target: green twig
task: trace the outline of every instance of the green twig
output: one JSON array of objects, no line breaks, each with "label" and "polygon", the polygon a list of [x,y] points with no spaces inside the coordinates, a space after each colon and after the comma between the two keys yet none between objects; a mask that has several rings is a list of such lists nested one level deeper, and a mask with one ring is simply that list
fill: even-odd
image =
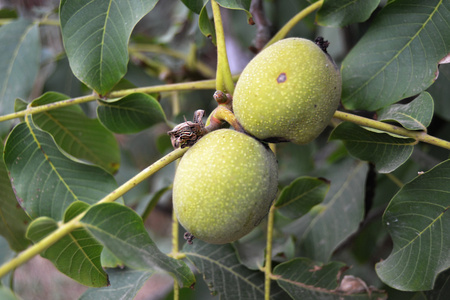
[{"label": "green twig", "polygon": [[270,298],[270,290],[272,270],[272,251],[273,233],[274,219],[275,207],[276,206],[272,205],[269,211],[268,217],[267,230],[266,248],[265,259],[265,265],[264,269],[265,277],[265,300],[269,300]]},{"label": "green twig", "polygon": [[216,89],[228,93],[233,94],[234,90],[234,84],[231,73],[228,60],[226,49],[225,39],[222,21],[220,11],[220,7],[215,0],[211,0],[211,4],[213,13],[215,27],[217,46],[217,61],[218,59],[216,78]]},{"label": "green twig", "polygon": [[324,0],[320,0],[310,5],[301,11],[286,23],[264,47],[265,48],[278,41],[284,38],[291,29],[299,22],[314,11],[318,9],[322,6]]},{"label": "green twig", "polygon": [[[27,249],[11,260],[0,266],[0,278],[4,276],[33,257],[39,254],[46,249],[74,230],[82,226],[80,221],[86,213],[85,211],[67,223],[59,224],[59,228],[40,241]],[[173,151],[160,159],[139,173],[122,185],[100,200],[97,204],[102,203],[112,202],[119,198],[138,184],[161,169],[174,161],[183,155],[189,148],[187,147],[182,149],[180,148]]]},{"label": "green twig", "polygon": [[[134,93],[151,93],[175,91],[209,89],[213,90],[215,87],[215,80],[204,80],[201,81],[160,85],[121,90],[113,92],[108,95],[108,98],[119,98]],[[0,122],[26,116],[24,114],[34,114],[58,108],[93,101],[99,98],[99,95],[91,95],[79,97],[57,102],[35,107],[31,107],[26,110],[21,111],[1,116],[0,117]]]},{"label": "green twig", "polygon": [[[41,25],[60,26],[60,24],[59,20],[55,19],[50,19],[44,18],[46,19],[39,20],[35,20],[34,23]],[[7,24],[11,22],[19,20],[16,18],[2,18],[4,19],[0,19],[0,26],[3,25]]]},{"label": "green twig", "polygon": [[408,130],[404,128],[386,123],[363,117],[340,111],[336,111],[333,117],[342,120],[347,121],[363,126],[372,128],[391,133],[406,137],[412,138],[418,141],[424,142],[430,144],[443,148],[450,150],[450,142],[429,135],[423,131],[416,131]]}]

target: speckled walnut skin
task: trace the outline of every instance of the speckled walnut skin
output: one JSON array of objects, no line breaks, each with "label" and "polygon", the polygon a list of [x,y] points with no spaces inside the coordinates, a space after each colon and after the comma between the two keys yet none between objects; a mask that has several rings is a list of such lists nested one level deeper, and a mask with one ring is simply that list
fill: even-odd
[{"label": "speckled walnut skin", "polygon": [[215,244],[222,244],[234,241],[244,236],[254,229],[267,214],[277,192],[277,164],[275,156],[269,148],[250,136],[230,129],[220,129],[207,134],[188,150],[181,160],[176,172],[173,187],[173,202],[175,211],[179,221],[186,230],[200,240]]},{"label": "speckled walnut skin", "polygon": [[306,144],[315,139],[327,126],[338,106],[341,94],[341,76],[335,64],[323,50],[313,42],[305,39],[297,38],[289,38],[280,41],[270,46],[257,55],[244,69],[238,81],[233,97],[233,109],[236,117],[246,131],[257,138],[265,141],[274,142],[290,141],[297,144]]}]

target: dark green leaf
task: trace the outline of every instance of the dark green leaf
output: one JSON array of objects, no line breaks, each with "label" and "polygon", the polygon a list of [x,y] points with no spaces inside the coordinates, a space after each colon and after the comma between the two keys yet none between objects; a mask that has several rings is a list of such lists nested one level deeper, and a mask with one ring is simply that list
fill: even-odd
[{"label": "dark green leaf", "polygon": [[330,26],[343,27],[354,23],[366,21],[370,16],[374,10],[378,7],[380,0],[325,0],[323,4],[317,13],[316,19],[319,25],[326,26]]},{"label": "dark green leaf", "polygon": [[[4,162],[3,163],[3,156],[0,160],[0,234],[8,241],[10,248],[18,252],[24,250],[29,244],[29,240],[26,239],[25,235],[26,229],[30,221],[29,217],[18,203],[11,185]],[[3,153],[3,143],[0,138],[0,153]]]},{"label": "dark green leaf", "polygon": [[334,164],[327,176],[331,183],[330,189],[318,212],[314,210],[312,217],[305,230],[301,235],[301,245],[303,252],[306,256],[318,261],[328,261],[334,249],[359,228],[359,223],[363,220],[364,210],[365,184],[368,167],[366,163],[349,159],[342,162]]},{"label": "dark green leaf", "polygon": [[200,14],[200,12],[205,5],[210,1],[208,0],[181,0],[190,10],[198,14]]},{"label": "dark green leaf", "polygon": [[14,106],[14,100],[18,98],[28,99],[40,66],[40,45],[38,25],[24,19],[20,19],[9,23],[0,27],[0,115],[12,113]]},{"label": "dark green leaf", "polygon": [[[366,290],[356,292],[355,290],[343,291],[340,285],[342,272],[347,268],[344,263],[333,262],[323,265],[318,265],[312,261],[306,258],[298,258],[282,264],[275,267],[273,272],[277,279],[278,284],[294,299],[310,300],[323,299],[333,299],[337,300],[352,299],[385,299],[386,295],[377,291],[375,293],[365,286]],[[361,286],[353,286],[354,289]]]},{"label": "dark green leaf", "polygon": [[205,6],[201,9],[199,17],[199,28],[202,33],[202,34],[208,38],[210,38],[213,44],[216,45],[216,37],[214,25],[210,18],[209,18],[206,6]]},{"label": "dark green leaf", "polygon": [[250,16],[251,16],[249,11],[250,9],[251,0],[216,0],[219,5],[225,8],[234,9],[243,10]]},{"label": "dark green leaf", "polygon": [[439,76],[435,83],[431,86],[428,90],[434,100],[435,104],[435,113],[445,120],[450,122],[450,101],[448,101],[448,95],[450,95],[450,64],[443,64],[445,65],[440,65],[439,70]]},{"label": "dark green leaf", "polygon": [[288,186],[283,189],[275,205],[283,215],[293,219],[299,218],[305,214],[314,206],[322,202],[329,189],[330,183],[323,179],[310,177],[299,177]]},{"label": "dark green leaf", "polygon": [[195,282],[195,278],[193,274],[184,262],[169,257],[160,251],[149,236],[145,228],[142,219],[134,211],[127,207],[116,203],[102,203],[94,206],[88,210],[82,221],[88,231],[112,252],[115,256],[123,261],[126,265],[135,269],[146,270],[153,270],[158,269],[167,272],[178,279],[179,285],[189,287]]},{"label": "dark green leaf", "polygon": [[158,0],[138,1],[112,1],[94,0],[89,2],[81,1],[72,1],[62,0],[60,6],[60,20],[64,46],[68,56],[71,68],[75,76],[100,94],[106,94],[125,75],[128,61],[128,43],[130,35],[134,27],[141,18],[151,11]]},{"label": "dark green leaf", "polygon": [[[264,299],[264,272],[250,270],[240,263],[235,248],[230,244],[218,245],[208,244],[200,240],[195,239],[192,245],[187,244],[182,248],[187,257],[199,270],[202,274],[212,294],[218,293],[221,299]],[[271,290],[271,299],[286,299],[286,294],[275,285]]]},{"label": "dark green leaf", "polygon": [[4,159],[17,197],[28,214],[33,218],[40,216],[48,216],[56,220],[61,220],[66,209],[71,203],[79,200],[91,204],[95,203],[115,189],[117,185],[113,177],[101,168],[74,161],[62,153],[49,134],[36,128],[29,116],[26,123],[21,123],[16,126],[8,137],[5,147]]},{"label": "dark green leaf", "polygon": [[362,160],[375,163],[377,170],[381,173],[389,173],[393,171],[405,162],[410,156],[413,150],[416,140],[409,138],[394,137],[386,133],[375,132],[367,130],[353,123],[348,122],[344,122],[334,129],[330,137],[330,140],[342,140],[350,154]]},{"label": "dark green leaf", "polygon": [[125,268],[127,269],[108,269],[107,271],[110,281],[110,286],[101,288],[89,289],[80,297],[80,300],[111,300],[134,299],[137,293],[144,284],[154,273],[154,271],[139,271]]},{"label": "dark green leaf", "polygon": [[405,185],[392,199],[383,216],[383,221],[392,238],[394,245],[390,256],[376,265],[376,271],[381,280],[390,286],[400,290],[417,291],[432,289],[438,274],[450,267],[450,257],[449,253],[450,245],[450,216],[449,212],[450,200],[448,196],[450,192],[450,161],[447,160]]},{"label": "dark green leaf", "polygon": [[[118,144],[113,134],[102,126],[98,119],[89,119],[78,105],[70,105],[72,106],[62,107],[33,115],[33,121],[37,126],[51,134],[57,143],[64,151],[77,158],[91,162],[103,168],[109,172],[114,173],[118,170],[120,163],[120,153]],[[68,99],[70,98],[65,95],[53,92],[48,92],[31,102],[33,107],[49,104]]]},{"label": "dark green leaf", "polygon": [[[85,229],[81,228],[73,231],[59,240],[43,252],[40,255],[50,260],[60,272],[85,285],[93,287],[102,287],[108,285],[108,276],[102,268],[100,261],[100,255],[103,248]],[[36,219],[31,223],[27,232],[27,237],[36,243],[46,236],[50,234],[58,228],[56,221],[47,217],[41,217]]]},{"label": "dark green leaf", "polygon": [[396,102],[404,98],[418,94],[431,85],[435,79],[438,62],[450,52],[450,22],[450,9],[448,1],[436,0],[398,0],[390,3],[380,12],[366,33],[348,55],[342,64],[343,92],[342,99],[344,106],[350,109],[376,110]]},{"label": "dark green leaf", "polygon": [[450,299],[450,269],[439,275],[435,283],[434,287],[432,291],[426,291],[425,293],[427,297],[427,300],[445,300]]},{"label": "dark green leaf", "polygon": [[399,123],[407,129],[412,130],[422,130],[426,131],[427,127],[430,125],[433,115],[434,111],[434,107],[433,100],[428,92],[423,92],[415,99],[411,102],[407,104],[395,104],[381,110],[377,112],[379,121],[395,121]]},{"label": "dark green leaf", "polygon": [[113,100],[101,101],[97,109],[97,115],[105,127],[116,133],[136,133],[166,120],[164,112],[158,101],[150,95],[139,93],[133,93],[122,98]]},{"label": "dark green leaf", "polygon": [[29,103],[19,98],[16,98],[14,104],[14,112],[16,112],[21,111],[26,109]]}]

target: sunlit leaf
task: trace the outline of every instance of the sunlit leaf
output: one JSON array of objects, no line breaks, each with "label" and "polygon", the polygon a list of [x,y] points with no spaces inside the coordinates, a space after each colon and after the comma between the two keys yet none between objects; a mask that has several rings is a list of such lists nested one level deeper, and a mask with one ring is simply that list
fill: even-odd
[{"label": "sunlit leaf", "polygon": [[[33,115],[33,121],[37,126],[51,134],[57,143],[63,150],[77,158],[91,162],[105,169],[111,173],[115,173],[118,169],[120,165],[120,153],[118,143],[113,134],[102,126],[98,119],[92,119],[87,117],[79,105],[72,105]],[[35,107],[69,99],[69,97],[65,95],[53,92],[48,92],[43,95],[32,102],[31,106]]]},{"label": "sunlit leaf", "polygon": [[88,210],[82,221],[88,231],[106,247],[118,258],[122,260],[127,266],[140,270],[162,270],[177,278],[180,285],[189,287],[195,282],[195,278],[193,274],[184,262],[169,257],[160,251],[149,236],[145,228],[141,217],[128,207],[115,203],[102,203],[94,206]]},{"label": "sunlit leaf", "polygon": [[427,128],[430,124],[433,116],[434,110],[433,98],[432,100],[430,93],[424,92],[411,102],[407,104],[394,104],[377,112],[379,121],[395,121],[399,123],[407,129],[412,130],[422,130],[426,131]]},{"label": "sunlit leaf", "polygon": [[[50,260],[60,272],[85,285],[93,287],[100,287],[108,285],[108,276],[102,268],[100,261],[100,255],[103,248],[85,229],[81,228],[73,231],[62,238],[41,253],[41,256]],[[47,217],[41,217],[36,219],[31,223],[27,232],[27,237],[36,243],[46,236],[50,234],[58,228],[56,221]]]},{"label": "sunlit leaf", "polygon": [[80,298],[80,300],[95,300],[104,299],[111,300],[134,299],[137,293],[143,285],[154,273],[154,271],[139,271],[126,268],[124,269],[116,268],[118,269],[108,269],[107,271],[110,281],[110,286],[101,288],[92,288],[86,291]]},{"label": "sunlit leaf", "polygon": [[20,98],[26,99],[28,97],[39,69],[40,61],[40,46],[38,26],[29,20],[21,19],[9,23],[0,27],[0,64],[0,115],[12,113],[15,99]]},{"label": "sunlit leaf", "polygon": [[35,126],[29,116],[27,122],[18,124],[13,130],[6,141],[4,159],[17,197],[28,214],[33,218],[40,216],[47,216],[57,220],[61,220],[66,209],[71,203],[79,200],[91,204],[95,203],[115,189],[117,185],[112,175],[98,167],[74,161],[61,152],[50,135]]},{"label": "sunlit leaf", "polygon": [[381,173],[389,173],[395,170],[406,161],[411,156],[416,140],[409,138],[400,138],[394,137],[386,133],[381,133],[367,130],[353,123],[348,122],[344,122],[334,129],[330,137],[330,140],[342,140],[350,154],[362,160],[375,163],[377,170]]},{"label": "sunlit leaf", "polygon": [[349,109],[355,109],[376,110],[410,96],[418,94],[427,88],[434,82],[439,61],[450,52],[450,9],[448,1],[436,0],[399,0],[388,3],[374,20],[369,29],[347,56],[342,64],[343,91],[342,100],[345,107]]},{"label": "sunlit leaf", "polygon": [[161,106],[157,100],[150,95],[139,93],[133,93],[119,99],[101,101],[97,109],[97,114],[100,120],[106,128],[116,133],[136,133],[152,126],[158,123],[166,121],[165,115]]},{"label": "sunlit leaf", "polygon": [[394,243],[392,252],[386,259],[376,265],[376,271],[381,280],[390,286],[400,290],[417,291],[432,289],[438,274],[450,267],[450,257],[449,253],[450,245],[450,216],[449,212],[450,204],[449,194],[450,190],[450,161],[446,160],[429,171],[419,176],[404,186],[393,198],[384,213],[383,220]]},{"label": "sunlit leaf", "polygon": [[298,218],[305,214],[314,206],[322,202],[329,188],[330,183],[323,179],[310,177],[299,177],[288,186],[283,189],[275,205],[283,215],[293,219]]},{"label": "sunlit leaf", "polygon": [[364,214],[364,196],[366,175],[368,168],[366,163],[349,159],[333,165],[326,177],[330,180],[331,184],[330,189],[317,214],[317,211],[307,224],[305,231],[301,233],[301,246],[303,255],[315,260],[324,262],[328,261],[334,249],[348,237],[357,230]]},{"label": "sunlit leaf", "polygon": [[380,0],[325,0],[323,4],[317,13],[316,18],[319,25],[326,26],[334,26],[343,27],[354,23],[363,22],[367,20],[380,3]]},{"label": "sunlit leaf", "polygon": [[126,72],[128,60],[128,43],[132,30],[140,19],[153,9],[158,0],[138,1],[112,1],[94,0],[89,2],[81,1],[72,1],[62,0],[60,6],[60,20],[64,46],[68,56],[71,68],[75,76],[100,94],[104,94],[111,90],[116,83],[123,77]]},{"label": "sunlit leaf", "polygon": [[[0,234],[8,241],[10,248],[18,252],[24,250],[29,244],[29,240],[26,239],[25,235],[26,229],[30,221],[30,219],[18,203],[11,185],[7,172],[6,167],[3,161],[3,157],[1,157],[0,162]],[[0,153],[3,153],[3,143],[0,138]]]},{"label": "sunlit leaf", "polygon": [[[199,270],[202,274],[212,294],[218,294],[221,299],[228,299],[232,300],[239,299],[264,299],[264,273],[258,271],[250,270],[239,262],[235,248],[230,244],[218,245],[208,244],[199,240],[195,239],[192,245],[187,244],[182,248],[187,257]],[[271,294],[271,299],[286,299],[286,294],[279,288],[276,285],[272,285]]]}]

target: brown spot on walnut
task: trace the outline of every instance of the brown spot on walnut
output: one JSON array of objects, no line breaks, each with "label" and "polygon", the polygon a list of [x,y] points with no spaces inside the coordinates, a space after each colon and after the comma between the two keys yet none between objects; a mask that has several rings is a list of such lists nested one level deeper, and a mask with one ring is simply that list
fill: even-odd
[{"label": "brown spot on walnut", "polygon": [[287,76],[285,72],[281,73],[280,73],[277,78],[277,83],[283,83],[287,80]]}]

